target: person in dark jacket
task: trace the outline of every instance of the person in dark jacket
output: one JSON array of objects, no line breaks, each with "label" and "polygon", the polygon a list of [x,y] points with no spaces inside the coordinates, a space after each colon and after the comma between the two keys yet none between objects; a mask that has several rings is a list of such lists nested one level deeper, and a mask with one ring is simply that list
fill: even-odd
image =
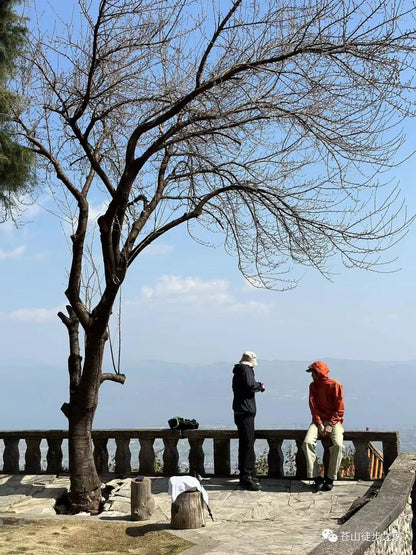
[{"label": "person in dark jacket", "polygon": [[253,368],[257,365],[257,359],[256,354],[250,351],[243,352],[243,354],[239,363],[234,366],[233,373],[232,387],[234,395],[233,403],[232,407],[234,412],[234,421],[238,430],[239,440],[238,463],[240,482],[240,486],[246,490],[257,491],[261,489],[260,483],[256,477],[255,470],[255,464],[256,458],[254,448],[255,435],[254,428],[254,421],[256,413],[256,408],[255,393],[265,391],[264,384],[256,381]]}]

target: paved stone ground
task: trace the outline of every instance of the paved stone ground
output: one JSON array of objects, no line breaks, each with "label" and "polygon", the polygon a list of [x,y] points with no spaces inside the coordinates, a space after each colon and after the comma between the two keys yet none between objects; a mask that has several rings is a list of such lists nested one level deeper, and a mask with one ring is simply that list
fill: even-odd
[{"label": "paved stone ground", "polygon": [[[246,492],[239,487],[237,479],[211,478],[203,479],[202,483],[209,495],[209,504],[214,518],[213,522],[205,509],[206,527],[194,530],[171,530],[170,525],[170,515],[171,501],[168,493],[168,478],[156,477],[152,479],[152,490],[156,503],[156,508],[149,521],[134,522],[134,526],[145,526],[147,530],[168,530],[196,544],[186,554],[239,555],[246,554],[277,555],[304,555],[321,542],[323,530],[330,529],[336,532],[338,526],[337,519],[345,514],[355,499],[362,496],[373,482],[338,481],[332,491],[315,493],[309,481],[266,479],[262,480],[262,492]],[[69,478],[46,475],[0,475],[0,525],[2,516],[52,517],[61,518],[54,510],[55,501],[69,488]],[[130,520],[130,478],[105,482],[113,489],[102,513],[92,517],[85,514],[85,518],[104,520]]]}]

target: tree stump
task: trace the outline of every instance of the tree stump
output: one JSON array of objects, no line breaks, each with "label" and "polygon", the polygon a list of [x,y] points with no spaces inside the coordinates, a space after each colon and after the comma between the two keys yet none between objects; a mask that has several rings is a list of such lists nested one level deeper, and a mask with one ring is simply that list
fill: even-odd
[{"label": "tree stump", "polygon": [[205,522],[202,504],[202,499],[201,492],[189,490],[180,494],[172,504],[171,507],[171,525],[173,529],[191,529],[200,528],[205,526]]},{"label": "tree stump", "polygon": [[132,520],[137,521],[148,520],[155,509],[155,502],[151,494],[151,480],[148,478],[144,478],[140,480],[136,479],[131,481],[131,516]]}]

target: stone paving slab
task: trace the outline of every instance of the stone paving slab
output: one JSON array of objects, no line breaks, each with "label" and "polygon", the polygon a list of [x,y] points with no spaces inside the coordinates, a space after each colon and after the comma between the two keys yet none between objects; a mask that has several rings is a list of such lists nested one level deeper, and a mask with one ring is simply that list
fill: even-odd
[{"label": "stone paving slab", "polygon": [[[332,491],[315,493],[309,481],[266,479],[262,480],[262,491],[251,492],[240,489],[237,479],[205,478],[202,483],[209,495],[209,504],[214,518],[213,522],[205,509],[206,526],[195,530],[172,530],[170,526],[171,499],[168,494],[168,478],[155,476],[152,480],[152,491],[156,504],[155,510],[148,521],[131,523],[135,526],[145,526],[148,531],[163,529],[193,542],[197,545],[186,551],[187,555],[201,555],[208,553],[215,555],[257,555],[305,555],[322,541],[322,531],[328,528],[335,531],[339,528],[337,519],[345,514],[355,499],[362,496],[373,482],[338,481]],[[63,517],[54,513],[54,503],[69,487],[69,476],[57,477],[49,475],[36,476],[0,475],[0,515],[18,515],[30,517]],[[130,496],[131,478],[107,480],[106,485],[113,488],[102,513],[96,516],[84,515],[89,519],[111,521],[130,520]]]}]

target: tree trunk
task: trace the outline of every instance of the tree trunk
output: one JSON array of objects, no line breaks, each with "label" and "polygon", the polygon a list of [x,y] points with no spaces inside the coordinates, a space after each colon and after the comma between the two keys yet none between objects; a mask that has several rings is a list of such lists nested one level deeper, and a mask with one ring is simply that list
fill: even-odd
[{"label": "tree trunk", "polygon": [[76,407],[72,406],[72,411],[76,414],[69,419],[69,459],[70,481],[70,490],[69,494],[72,504],[72,509],[74,513],[83,512],[89,512],[96,515],[100,510],[101,496],[101,482],[96,470],[93,455],[91,435],[93,416],[86,411],[81,407]]},{"label": "tree trunk", "polygon": [[81,376],[77,385],[71,388],[69,404],[65,410],[69,423],[69,455],[70,489],[69,495],[72,503],[73,513],[84,512],[95,514],[100,511],[101,495],[101,482],[96,469],[93,454],[93,446],[91,434],[95,412],[98,404],[98,396],[102,366],[104,346],[106,339],[106,335],[102,333],[101,337],[87,337],[85,351],[85,359]]}]

